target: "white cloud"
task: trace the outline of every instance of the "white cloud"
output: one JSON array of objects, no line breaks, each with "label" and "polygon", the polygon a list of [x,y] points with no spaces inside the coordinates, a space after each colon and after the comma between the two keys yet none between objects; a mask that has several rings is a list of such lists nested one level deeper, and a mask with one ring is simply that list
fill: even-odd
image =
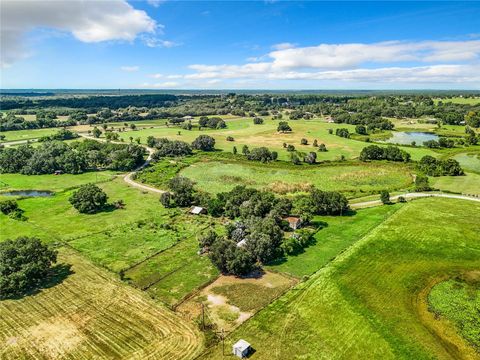
[{"label": "white cloud", "polygon": [[296,45],[288,42],[283,42],[285,43],[281,43],[273,45],[272,48],[276,50],[284,50],[292,48],[296,47],[294,46]]},{"label": "white cloud", "polygon": [[164,0],[147,0],[147,3],[152,6],[157,8],[158,7],[163,3],[166,1]]},{"label": "white cloud", "polygon": [[180,86],[181,86],[181,84],[177,82],[169,82],[153,83],[153,84],[146,82],[141,85],[141,87],[146,88],[157,88],[161,89],[168,88],[176,88]]},{"label": "white cloud", "polygon": [[83,42],[92,43],[113,40],[133,41],[141,33],[155,33],[159,26],[145,11],[135,9],[124,0],[83,1],[79,0],[57,1],[46,1],[34,0],[30,1],[2,0],[0,4],[1,15],[1,59],[2,65],[9,65],[20,59],[30,55],[30,51],[24,47],[25,34],[36,28],[49,28],[70,33],[77,39]]},{"label": "white cloud", "polygon": [[152,74],[148,76],[155,79],[158,79],[164,77],[164,75],[159,73],[155,73],[157,74]]},{"label": "white cloud", "polygon": [[394,41],[369,44],[322,44],[318,46],[298,48],[283,44],[275,48],[284,48],[270,52],[262,62],[254,62],[256,58],[243,65],[232,65],[224,64],[216,65],[194,64],[188,67],[196,72],[184,76],[185,79],[196,81],[214,79],[231,79],[243,81],[259,80],[268,81],[295,80],[331,81],[373,83],[457,83],[480,84],[480,41],[472,40],[468,41],[436,41],[408,42]]},{"label": "white cloud", "polygon": [[122,66],[119,68],[123,71],[128,72],[136,72],[141,68],[138,66]]},{"label": "white cloud", "polygon": [[158,47],[170,48],[178,46],[182,45],[181,44],[171,41],[160,39],[154,36],[144,36],[143,35],[142,40],[146,46],[153,48]]}]

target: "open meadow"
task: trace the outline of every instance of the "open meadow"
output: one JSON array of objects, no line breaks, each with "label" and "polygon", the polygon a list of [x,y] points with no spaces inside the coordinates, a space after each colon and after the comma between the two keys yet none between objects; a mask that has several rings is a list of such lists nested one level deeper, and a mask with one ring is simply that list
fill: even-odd
[{"label": "open meadow", "polygon": [[[442,331],[436,331],[435,320],[427,311],[426,296],[422,291],[438,278],[451,277],[479,268],[480,264],[479,224],[474,217],[465,217],[464,213],[479,213],[480,207],[477,203],[458,200],[425,199],[411,202],[397,211],[332,262],[263,310],[239,328],[228,337],[227,347],[239,337],[251,342],[255,352],[251,359],[284,359],[297,357],[323,359],[339,358],[346,359],[363,357],[389,359],[428,359],[432,358],[443,359],[460,356],[469,359],[476,359],[475,351],[456,333],[446,339]],[[222,359],[221,345],[204,354],[205,359]],[[429,227],[420,227],[421,219],[429,219]]]}]

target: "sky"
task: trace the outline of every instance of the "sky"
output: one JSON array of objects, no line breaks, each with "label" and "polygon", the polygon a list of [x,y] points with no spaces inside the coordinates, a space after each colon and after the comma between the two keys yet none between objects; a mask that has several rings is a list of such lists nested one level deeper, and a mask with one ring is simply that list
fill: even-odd
[{"label": "sky", "polygon": [[153,0],[137,1],[115,0],[2,0],[0,4],[1,66],[0,87],[4,89],[54,88],[114,89],[359,89],[480,89],[480,2],[436,2],[380,1],[366,2],[274,1],[173,1]]}]

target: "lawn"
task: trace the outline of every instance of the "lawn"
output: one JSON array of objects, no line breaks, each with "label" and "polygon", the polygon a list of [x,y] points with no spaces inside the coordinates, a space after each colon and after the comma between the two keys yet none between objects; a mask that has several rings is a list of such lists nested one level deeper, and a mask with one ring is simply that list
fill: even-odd
[{"label": "lawn", "polygon": [[75,187],[83,184],[109,181],[114,177],[116,173],[111,171],[98,171],[96,172],[88,172],[76,175],[66,174],[58,175],[56,176],[51,174],[47,175],[32,175],[10,174],[0,174],[0,192],[12,190],[43,190],[58,191]]},{"label": "lawn", "polygon": [[[283,147],[283,143],[294,145],[298,151],[303,152],[316,151],[312,144],[315,138],[319,143],[324,143],[329,151],[322,153],[317,153],[319,161],[324,160],[338,160],[343,155],[348,159],[358,157],[360,150],[369,144],[361,141],[339,137],[333,134],[329,134],[329,129],[348,128],[353,134],[355,125],[327,123],[324,119],[300,120],[287,120],[293,129],[292,133],[278,133],[276,129],[279,121],[265,118],[265,123],[261,125],[254,125],[251,118],[236,118],[227,120],[227,128],[218,130],[204,129],[200,131],[196,128],[190,131],[182,129],[176,126],[148,128],[134,131],[119,132],[120,137],[129,142],[129,137],[140,138],[142,143],[146,143],[147,136],[164,137],[190,142],[202,134],[213,136],[216,141],[216,148],[230,152],[235,145],[239,152],[243,145],[248,145],[250,148],[264,146],[279,153],[279,159],[288,160],[290,155]],[[436,154],[432,151],[424,148],[405,148],[412,154],[412,158],[416,160],[427,154]],[[306,138],[310,145],[300,145],[301,138]],[[233,136],[235,141],[226,141],[226,136]]]},{"label": "lawn", "polygon": [[443,98],[437,99],[433,99],[435,104],[439,104],[437,103],[441,101],[444,103],[449,103],[449,102],[453,103],[458,104],[475,105],[480,104],[480,98],[473,98],[455,97],[450,97],[452,98],[447,98],[441,99]]},{"label": "lawn", "polygon": [[[452,276],[461,272],[480,268],[480,245],[478,216],[473,215],[480,213],[480,204],[459,200],[431,198],[413,201],[404,206],[321,270],[260,312],[230,335],[225,345],[228,350],[232,343],[242,338],[250,342],[256,351],[251,359],[288,359],[297,358],[333,359],[377,358],[386,359],[447,359],[460,357],[461,344],[456,344],[454,338],[444,339],[442,333],[432,333],[419,316],[417,306],[419,293],[434,279],[447,275]],[[222,359],[222,352],[220,344],[205,354],[204,359]]]},{"label": "lawn", "polygon": [[[0,359],[83,359],[118,358],[192,359],[201,348],[201,336],[193,326],[163,307],[156,304],[142,293],[124,284],[109,273],[93,265],[79,256],[74,251],[61,248],[59,262],[62,266],[57,267],[56,276],[48,286],[37,293],[17,300],[0,301]],[[70,272],[65,265],[72,265]]]},{"label": "lawn", "polygon": [[199,189],[214,193],[228,191],[237,185],[267,189],[279,193],[303,191],[311,185],[323,190],[334,190],[342,192],[349,196],[359,196],[366,193],[377,193],[384,188],[392,191],[408,187],[413,180],[409,168],[403,164],[394,164],[382,162],[362,163],[349,163],[332,165],[298,166],[289,163],[281,162],[267,164],[245,161],[240,162],[226,161],[203,161],[191,165],[181,170],[180,174],[195,181]]},{"label": "lawn", "polygon": [[197,236],[204,228],[215,226],[215,223],[210,224],[207,220],[208,218],[201,216],[190,218],[189,223],[185,222],[185,226],[190,232],[190,236],[179,241],[172,246],[125,271],[125,279],[135,286],[148,291],[153,297],[171,306],[175,306],[178,303],[191,292],[208,282],[214,279],[219,275],[218,271],[211,263],[207,256],[202,256],[198,254],[199,250]]},{"label": "lawn", "polygon": [[314,243],[308,247],[301,253],[296,255],[288,256],[266,267],[269,269],[290,274],[297,277],[301,277],[305,275],[310,275],[314,273],[331,261],[343,251],[349,247],[391,216],[399,209],[401,205],[392,205],[388,206],[380,206],[357,210],[355,214],[350,216],[317,216],[314,220],[314,224],[321,224],[322,228],[315,234]]},{"label": "lawn", "polygon": [[444,191],[455,193],[480,196],[480,175],[475,173],[466,173],[466,176],[452,176],[430,177],[430,183],[431,187]]},{"label": "lawn", "polygon": [[121,224],[132,223],[138,220],[148,218],[153,218],[169,213],[160,204],[157,196],[137,190],[126,185],[121,177],[98,185],[109,195],[109,202],[121,199],[126,203],[125,209],[106,211],[91,215],[78,213],[71,205],[68,200],[74,190],[58,192],[53,197],[35,198],[28,198],[18,201],[20,208],[24,210],[28,220],[25,225],[0,213],[0,226],[2,230],[0,234],[0,240],[11,237],[25,235],[22,231],[25,227],[38,229],[41,234],[47,234],[42,240],[47,242],[56,241],[66,241],[116,228]]},{"label": "lawn", "polygon": [[5,135],[5,139],[1,142],[6,142],[24,140],[29,140],[38,138],[54,134],[58,132],[60,128],[47,128],[43,129],[35,129],[21,130],[5,131],[0,134]]}]

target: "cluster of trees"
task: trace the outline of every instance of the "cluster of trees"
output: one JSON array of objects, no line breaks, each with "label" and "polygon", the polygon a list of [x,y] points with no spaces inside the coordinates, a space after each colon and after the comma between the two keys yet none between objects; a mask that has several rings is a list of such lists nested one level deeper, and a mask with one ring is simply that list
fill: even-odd
[{"label": "cluster of trees", "polygon": [[445,137],[441,137],[437,140],[439,141],[434,140],[430,140],[423,142],[423,145],[428,148],[453,148],[455,145],[455,141],[451,139]]},{"label": "cluster of trees", "polygon": [[98,212],[104,209],[107,203],[108,197],[106,193],[100,188],[94,184],[86,184],[81,186],[77,191],[75,191],[69,199],[69,202],[81,213],[89,214],[93,214]]},{"label": "cluster of trees", "polygon": [[37,141],[41,142],[58,140],[60,141],[65,140],[69,140],[74,139],[79,137],[80,136],[76,133],[67,129],[62,129],[57,132],[57,133],[47,136],[42,137]]},{"label": "cluster of trees", "polygon": [[14,240],[8,239],[0,243],[0,300],[8,298],[22,295],[40,285],[46,280],[52,265],[57,262],[57,252],[51,249],[46,245],[42,244],[38,238],[20,237]]},{"label": "cluster of trees", "polygon": [[348,124],[357,125],[363,132],[356,132],[364,135],[367,133],[367,128],[369,131],[380,130],[391,130],[395,127],[392,122],[379,116],[375,114],[371,114],[362,112],[356,113],[351,113],[344,110],[337,110],[332,116],[335,123],[344,123]]},{"label": "cluster of trees", "polygon": [[55,117],[39,117],[35,120],[28,121],[23,116],[17,116],[12,113],[7,113],[4,117],[2,112],[0,118],[0,131],[10,131],[17,130],[36,129],[54,127],[62,127],[76,125],[76,121],[70,120],[57,120],[55,114]]},{"label": "cluster of trees", "polygon": [[382,147],[375,145],[371,145],[362,149],[359,158],[361,161],[378,160],[384,160],[401,162],[409,162],[411,157],[410,154],[403,150],[395,146]]},{"label": "cluster of trees", "polygon": [[232,191],[218,194],[208,202],[209,213],[214,216],[223,216],[237,220],[226,225],[226,236],[221,236],[212,231],[205,232],[199,239],[199,245],[203,252],[208,252],[210,258],[220,271],[237,275],[242,275],[251,271],[256,264],[266,263],[280,256],[284,253],[294,253],[309,245],[313,235],[313,231],[308,229],[297,231],[289,238],[284,239],[284,231],[290,230],[287,222],[282,219],[291,213],[292,209],[301,216],[304,224],[308,224],[312,217],[317,214],[340,215],[348,211],[348,201],[344,196],[336,192],[326,192],[313,188],[310,194],[297,197],[293,201],[288,198],[277,198],[270,192],[237,186]]},{"label": "cluster of trees", "polygon": [[24,221],[28,219],[24,216],[24,212],[20,207],[19,209],[18,203],[14,200],[3,200],[5,201],[0,201],[0,212],[6,215],[15,220],[16,220]]},{"label": "cluster of trees", "polygon": [[206,151],[211,151],[215,150],[215,140],[213,137],[206,135],[199,135],[192,143],[192,148],[197,150]]},{"label": "cluster of trees", "polygon": [[152,136],[147,137],[147,144],[148,146],[156,149],[155,153],[152,156],[152,160],[157,161],[164,157],[168,157],[187,156],[192,154],[192,147],[187,143],[182,141],[176,140],[170,140],[166,138],[155,138]]},{"label": "cluster of trees", "polygon": [[24,145],[17,147],[0,148],[0,173],[20,173],[28,175],[35,175],[52,173],[58,170],[62,171],[66,173],[77,174],[93,169],[107,169],[125,171],[131,170],[142,164],[145,153],[144,147],[131,144],[125,145],[121,144],[103,143],[92,140],[85,141],[68,144],[58,141],[47,141],[36,147],[28,145]]},{"label": "cluster of trees", "polygon": [[227,127],[227,126],[224,120],[218,117],[213,117],[201,116],[199,120],[199,124],[200,128],[205,127],[213,129],[222,129]]},{"label": "cluster of trees", "polygon": [[480,110],[478,111],[469,111],[465,117],[466,124],[471,127],[475,128],[479,128],[480,126]]},{"label": "cluster of trees", "polygon": [[459,176],[464,175],[464,172],[457,160],[452,159],[442,160],[438,160],[433,157],[429,155],[423,156],[418,165],[419,170],[430,176]]}]

